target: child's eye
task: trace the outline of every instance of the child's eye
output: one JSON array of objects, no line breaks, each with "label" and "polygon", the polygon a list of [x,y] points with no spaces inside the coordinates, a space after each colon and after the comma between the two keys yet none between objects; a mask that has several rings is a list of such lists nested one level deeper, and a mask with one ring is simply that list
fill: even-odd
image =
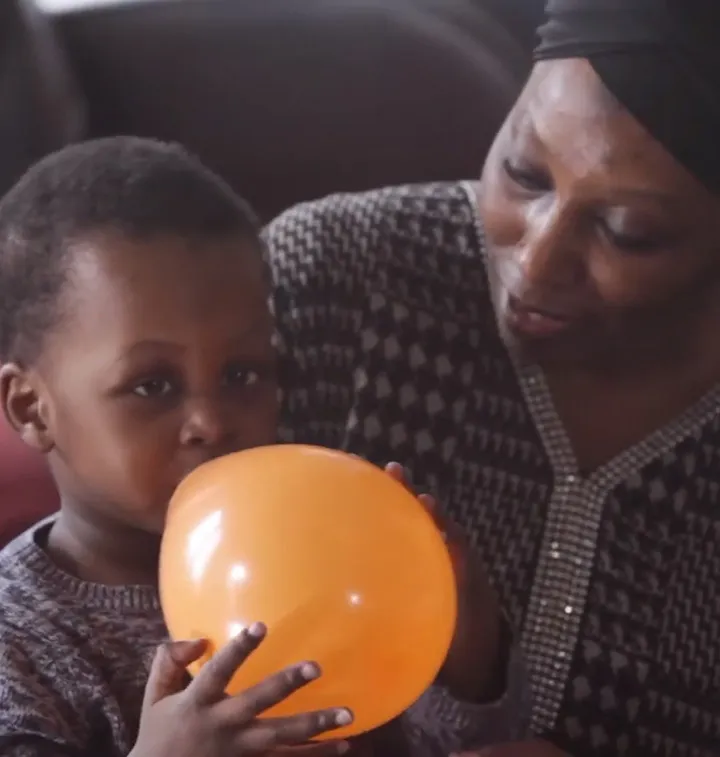
[{"label": "child's eye", "polygon": [[138,384],[133,387],[133,393],[142,398],[153,398],[164,397],[170,394],[174,388],[171,382],[166,379],[149,379]]}]

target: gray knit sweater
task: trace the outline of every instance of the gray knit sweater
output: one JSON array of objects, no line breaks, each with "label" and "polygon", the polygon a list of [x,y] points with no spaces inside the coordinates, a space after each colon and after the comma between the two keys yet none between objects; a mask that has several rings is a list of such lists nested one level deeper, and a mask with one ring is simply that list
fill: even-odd
[{"label": "gray knit sweater", "polygon": [[[46,522],[29,531],[0,552],[0,756],[5,757],[111,757],[127,755],[135,741],[144,686],[155,649],[167,636],[155,588],[142,586],[109,587],[82,582],[60,571],[41,548],[50,526]],[[456,703],[441,691],[431,690],[402,721],[410,757],[445,754],[464,746],[471,747],[514,737],[522,723],[518,708],[522,685],[518,664],[511,662],[511,690],[502,702],[486,707]]]}]

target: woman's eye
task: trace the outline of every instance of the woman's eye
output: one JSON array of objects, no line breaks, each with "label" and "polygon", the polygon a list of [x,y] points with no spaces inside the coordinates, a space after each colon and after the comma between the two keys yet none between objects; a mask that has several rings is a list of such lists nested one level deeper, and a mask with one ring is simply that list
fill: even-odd
[{"label": "woman's eye", "polygon": [[616,248],[625,252],[634,253],[647,253],[656,251],[661,245],[656,238],[645,235],[630,234],[614,230],[605,223],[602,230],[605,236],[610,243]]},{"label": "woman's eye", "polygon": [[548,191],[552,189],[552,183],[550,177],[544,172],[534,167],[527,165],[516,164],[505,158],[502,165],[504,171],[510,180],[523,189],[528,191],[535,192]]},{"label": "woman's eye", "polygon": [[138,396],[144,398],[155,398],[164,397],[172,393],[174,388],[171,382],[166,379],[149,379],[134,386],[133,393]]}]

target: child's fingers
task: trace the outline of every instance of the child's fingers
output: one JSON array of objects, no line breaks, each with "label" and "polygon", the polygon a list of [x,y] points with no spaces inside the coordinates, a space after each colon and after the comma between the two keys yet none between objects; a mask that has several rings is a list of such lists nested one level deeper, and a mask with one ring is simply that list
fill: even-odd
[{"label": "child's fingers", "polygon": [[[230,727],[245,726],[270,708],[279,703],[296,691],[320,676],[320,670],[316,663],[306,662],[288,668],[270,676],[239,694],[229,698],[219,704],[217,710],[217,715],[219,719]],[[330,711],[334,717],[336,711]]]},{"label": "child's fingers", "polygon": [[[263,754],[281,747],[296,745],[304,745],[313,738],[325,732],[349,725],[353,718],[349,710],[340,708],[307,713],[291,717],[256,720],[256,724],[239,732],[236,741],[236,747],[239,754]],[[333,753],[338,755],[337,746]]]},{"label": "child's fingers", "polygon": [[266,629],[262,623],[253,623],[236,637],[216,654],[204,665],[187,689],[188,696],[192,698],[195,703],[201,705],[213,703],[225,697],[225,690],[233,677],[237,669],[258,646],[265,637]]},{"label": "child's fingers", "polygon": [[148,707],[165,698],[182,690],[186,679],[186,672],[187,666],[201,657],[207,648],[207,641],[201,640],[175,642],[166,644],[158,648],[151,667],[145,690],[143,708]]}]

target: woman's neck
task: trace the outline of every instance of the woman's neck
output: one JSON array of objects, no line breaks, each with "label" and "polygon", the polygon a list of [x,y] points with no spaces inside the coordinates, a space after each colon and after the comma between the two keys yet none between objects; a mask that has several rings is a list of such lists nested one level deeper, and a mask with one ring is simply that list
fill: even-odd
[{"label": "woman's neck", "polygon": [[49,534],[45,549],[52,560],[64,571],[84,581],[108,585],[157,585],[160,537],[117,522],[111,522],[101,516],[84,517],[72,506],[63,503],[60,513]]}]

